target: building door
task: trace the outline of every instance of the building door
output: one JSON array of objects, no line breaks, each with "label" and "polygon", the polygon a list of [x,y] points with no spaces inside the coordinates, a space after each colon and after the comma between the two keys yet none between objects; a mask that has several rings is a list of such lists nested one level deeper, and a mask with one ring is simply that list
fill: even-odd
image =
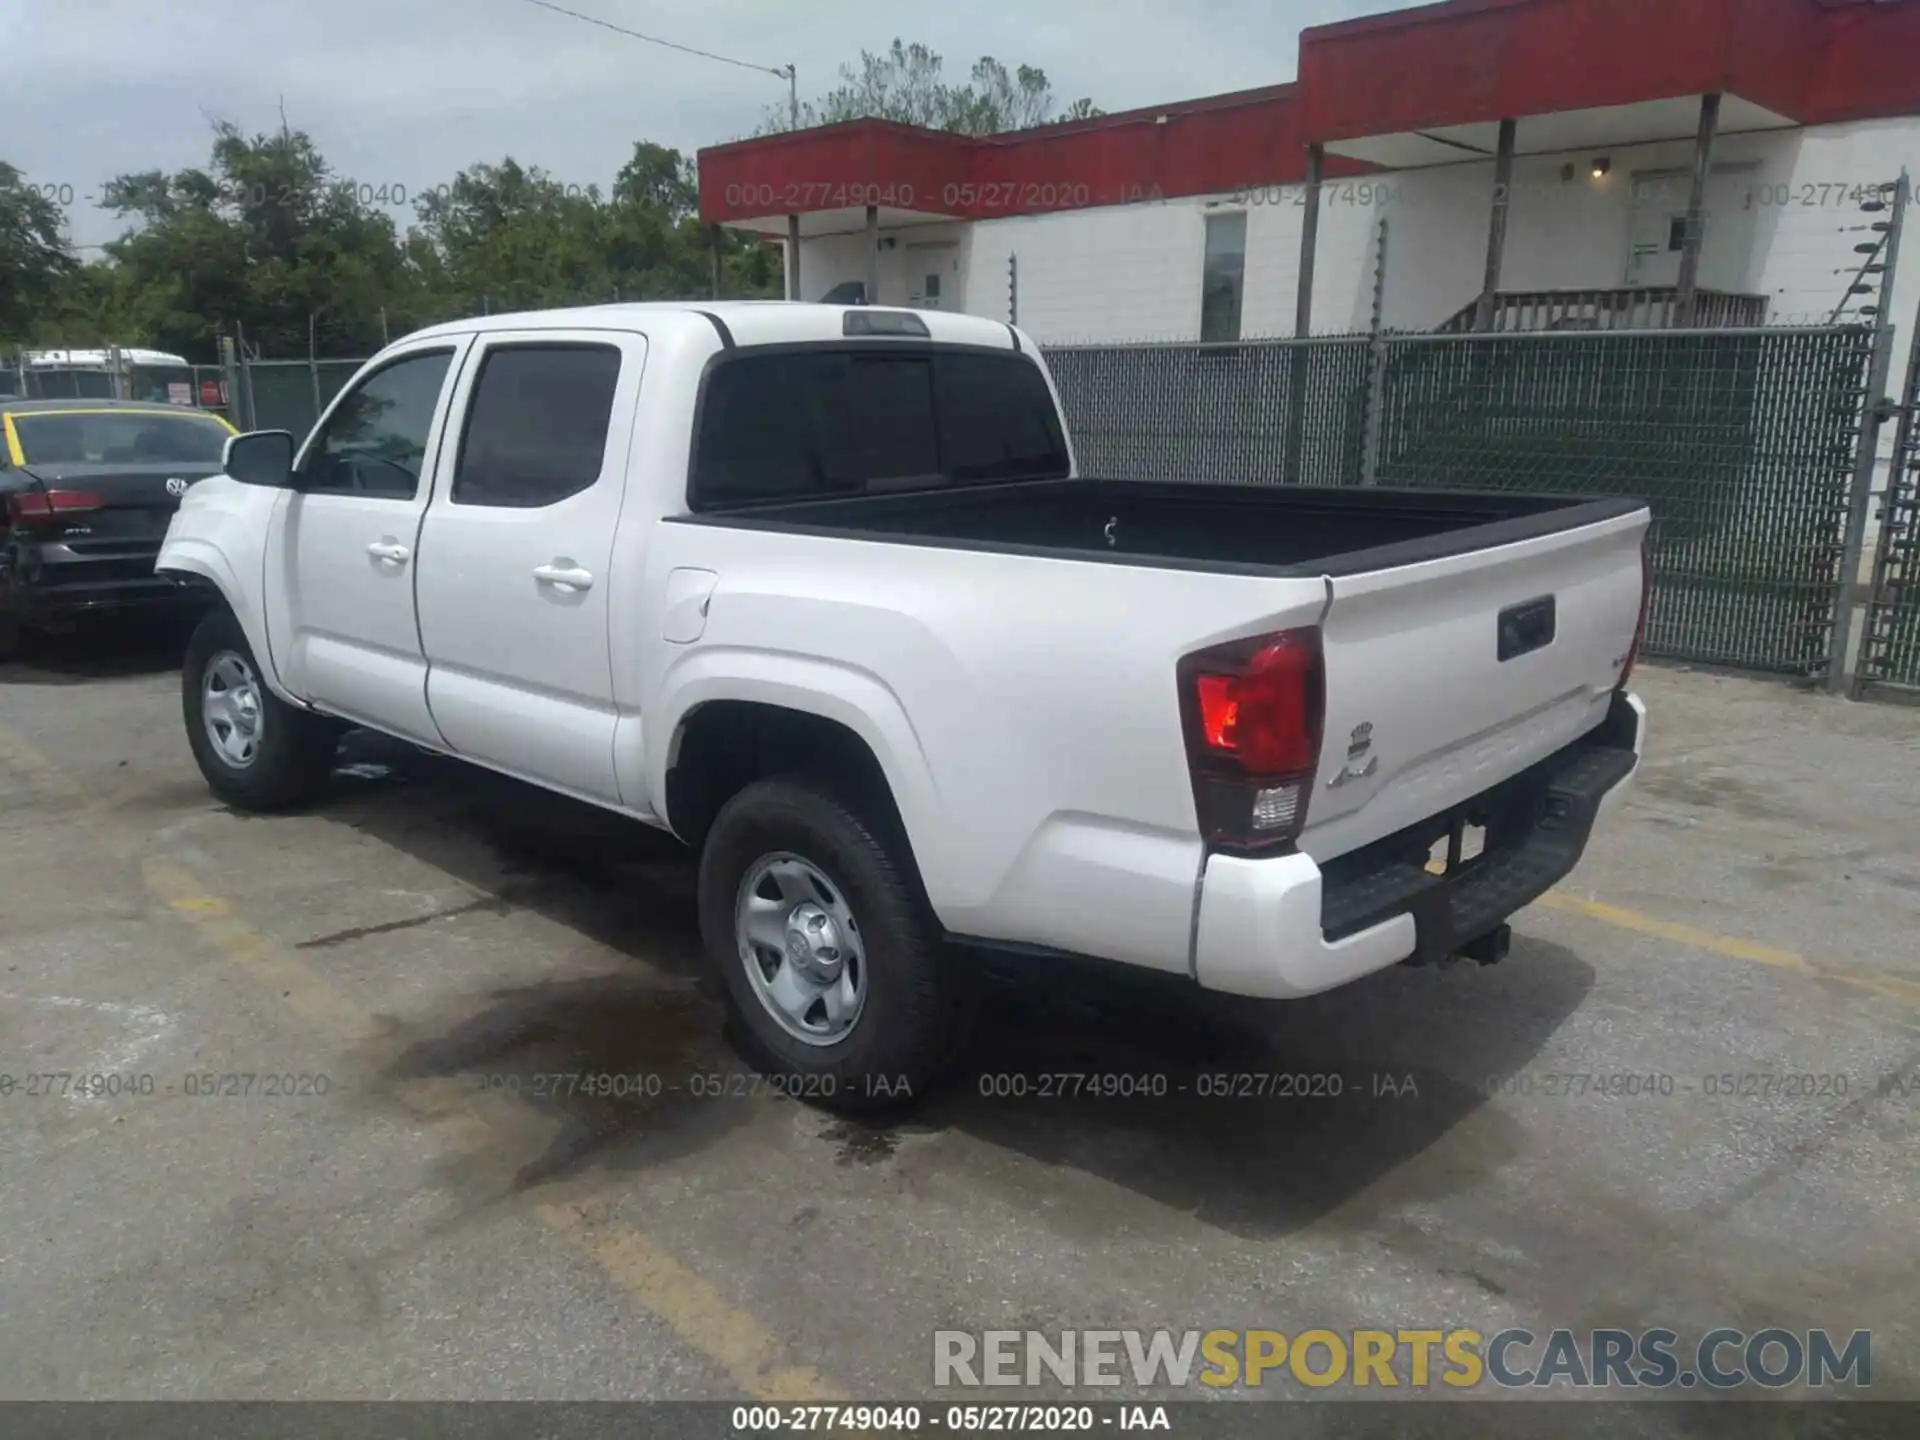
[{"label": "building door", "polygon": [[[1676,170],[1637,172],[1633,177],[1632,217],[1625,280],[1629,286],[1672,286],[1678,283],[1692,171]],[[1745,164],[1713,167],[1707,184],[1702,251],[1698,279],[1701,289],[1741,291],[1751,252],[1754,229],[1752,186],[1758,166]]]},{"label": "building door", "polygon": [[907,259],[908,305],[912,308],[939,310],[957,310],[961,308],[960,298],[959,247],[957,241],[912,242],[905,247]]}]

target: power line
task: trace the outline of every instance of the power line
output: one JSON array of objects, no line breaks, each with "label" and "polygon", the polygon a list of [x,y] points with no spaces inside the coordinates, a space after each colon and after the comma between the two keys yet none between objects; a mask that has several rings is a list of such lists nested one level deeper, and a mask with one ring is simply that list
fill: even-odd
[{"label": "power line", "polygon": [[773,75],[783,79],[791,79],[791,66],[778,68],[745,61],[663,39],[617,25],[602,19],[571,10],[544,0],[526,0],[531,4],[640,40],[698,56]]}]

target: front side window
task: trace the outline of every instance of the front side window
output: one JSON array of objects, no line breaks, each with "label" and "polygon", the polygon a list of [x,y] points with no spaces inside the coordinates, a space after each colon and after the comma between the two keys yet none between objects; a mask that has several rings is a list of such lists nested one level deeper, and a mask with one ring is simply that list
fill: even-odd
[{"label": "front side window", "polygon": [[416,495],[438,401],[453,356],[451,349],[409,355],[375,372],[340,402],[311,446],[302,471],[302,489],[328,493],[351,493],[382,498],[409,499]]},{"label": "front side window", "polygon": [[1206,216],[1201,327],[1201,342],[1227,342],[1240,340],[1244,281],[1247,215],[1241,213]]},{"label": "front side window", "polygon": [[197,464],[218,465],[231,432],[208,416],[155,412],[98,410],[14,415],[14,428],[26,464]]},{"label": "front side window", "polygon": [[451,492],[452,503],[515,508],[540,508],[590,488],[602,474],[621,359],[619,347],[603,344],[551,343],[501,346],[487,351],[472,391]]},{"label": "front side window", "polygon": [[819,347],[789,353],[744,356],[716,365],[703,395],[690,491],[696,507],[818,498],[910,486],[1063,478],[1071,468],[1053,402],[1039,368],[1028,358],[1007,354],[930,350],[861,351]]}]

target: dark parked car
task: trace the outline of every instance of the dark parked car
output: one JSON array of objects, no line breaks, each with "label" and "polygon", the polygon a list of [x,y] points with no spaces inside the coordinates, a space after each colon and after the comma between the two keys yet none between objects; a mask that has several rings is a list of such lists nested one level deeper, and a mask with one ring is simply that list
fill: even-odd
[{"label": "dark parked car", "polygon": [[0,397],[0,595],[0,656],[14,648],[21,629],[57,627],[85,612],[130,607],[167,607],[205,603],[206,590],[154,572],[156,554],[180,498],[195,481],[220,471],[225,442],[235,431],[218,416],[166,404],[83,399],[34,400]]}]

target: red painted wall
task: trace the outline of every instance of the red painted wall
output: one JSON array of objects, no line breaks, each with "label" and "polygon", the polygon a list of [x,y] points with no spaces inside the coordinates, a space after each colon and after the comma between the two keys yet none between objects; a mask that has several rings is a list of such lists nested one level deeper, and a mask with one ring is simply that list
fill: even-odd
[{"label": "red painted wall", "polygon": [[1818,12],[1809,0],[1456,0],[1452,3],[1307,30],[1301,37],[1300,81],[1305,131],[1324,141],[1631,103],[1725,89],[1791,115],[1799,93],[1808,33]]},{"label": "red painted wall", "polygon": [[779,214],[804,213],[872,204],[894,207],[938,209],[937,200],[945,184],[966,174],[969,140],[872,119],[710,148],[699,153],[700,214],[709,223]]},{"label": "red painted wall", "polygon": [[[701,150],[701,217],[709,223],[879,204],[974,219],[1230,191],[1239,186],[1294,183],[1305,177],[1307,144],[1727,90],[1806,124],[1920,113],[1920,0],[1851,5],[1819,0],[1447,0],[1443,3],[1308,30],[1302,34],[1299,83],[1158,107],[1007,136],[971,140],[873,120]],[[1330,157],[1328,175],[1358,175],[1372,168]]]},{"label": "red painted wall", "polygon": [[[1917,113],[1920,109],[1920,0],[1904,0],[1900,3],[1820,9],[1817,13],[1813,50],[1809,58],[1801,119],[1810,124]],[[1920,155],[1914,168],[1920,172]]]},{"label": "red painted wall", "polygon": [[[1090,121],[984,139],[936,134],[878,121],[865,121],[700,151],[701,215],[708,223],[877,204],[977,219],[1220,192],[1244,185],[1293,183],[1305,179],[1307,159],[1293,86],[1106,116]],[[1366,174],[1372,167],[1332,157],[1328,175]]]}]

